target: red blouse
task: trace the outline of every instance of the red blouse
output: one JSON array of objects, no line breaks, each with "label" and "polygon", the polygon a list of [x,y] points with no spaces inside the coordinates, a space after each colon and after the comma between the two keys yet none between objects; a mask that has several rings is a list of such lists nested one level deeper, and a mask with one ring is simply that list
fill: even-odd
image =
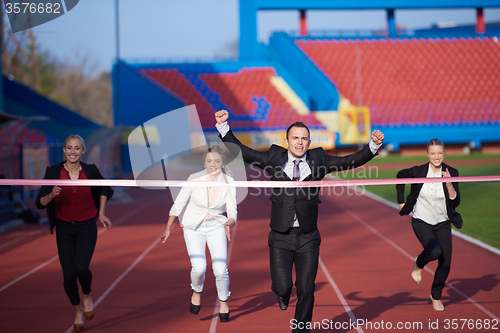
[{"label": "red blouse", "polygon": [[[90,186],[61,186],[61,192],[55,199],[55,215],[57,219],[70,222],[78,222],[87,220],[92,218],[96,218],[97,214],[97,209],[92,195]],[[60,169],[59,179],[71,179],[68,171],[64,167]],[[78,179],[89,179],[82,170],[80,170]]]}]

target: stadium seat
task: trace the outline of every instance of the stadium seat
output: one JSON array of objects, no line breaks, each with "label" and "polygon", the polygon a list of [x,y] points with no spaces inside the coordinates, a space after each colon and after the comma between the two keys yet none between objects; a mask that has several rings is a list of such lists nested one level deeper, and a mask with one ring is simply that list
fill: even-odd
[{"label": "stadium seat", "polygon": [[[357,65],[361,70],[362,103],[370,107],[373,124],[379,126],[406,125],[426,123],[447,123],[461,121],[465,123],[484,123],[496,121],[497,113],[484,111],[492,104],[500,102],[500,93],[497,88],[500,84],[500,67],[497,62],[500,57],[500,49],[492,38],[460,38],[433,38],[343,40],[317,40],[313,43],[306,39],[297,39],[295,43],[337,86],[341,94],[355,104],[357,99]],[[468,108],[468,103],[475,103],[474,110],[461,114],[458,107],[462,102]],[[409,107],[425,101],[427,104],[426,109]],[[356,63],[356,48],[360,51],[361,64]],[[441,105],[440,103],[452,103],[454,107]],[[393,105],[400,105],[399,111],[394,111]],[[401,117],[394,116],[393,112],[399,112]],[[479,101],[486,105],[479,108]]]},{"label": "stadium seat", "polygon": [[270,79],[278,75],[273,67],[255,67],[247,68],[243,67],[237,72],[226,73],[202,72],[180,72],[176,69],[144,69],[140,71],[141,75],[151,78],[161,85],[167,88],[188,104],[195,104],[200,117],[201,127],[213,129],[213,113],[222,108],[227,109],[231,114],[232,120],[232,128],[240,130],[285,129],[291,122],[300,121],[306,122],[313,129],[326,127],[313,115],[307,116],[299,115],[297,112],[273,85]]}]

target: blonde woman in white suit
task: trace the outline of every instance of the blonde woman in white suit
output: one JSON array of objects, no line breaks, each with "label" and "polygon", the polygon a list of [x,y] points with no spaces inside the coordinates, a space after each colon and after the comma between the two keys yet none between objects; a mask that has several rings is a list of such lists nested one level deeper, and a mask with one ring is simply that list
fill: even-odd
[{"label": "blonde woman in white suit", "polygon": [[[236,187],[201,186],[199,187],[183,187],[171,208],[166,228],[161,237],[164,244],[169,236],[176,217],[185,209],[181,224],[183,230],[186,246],[192,267],[190,276],[192,292],[190,306],[190,312],[197,315],[201,306],[201,293],[203,288],[207,263],[205,254],[207,244],[212,258],[212,267],[216,280],[216,287],[220,303],[219,316],[221,322],[229,322],[229,309],[227,300],[230,295],[229,286],[229,276],[227,266],[227,241],[230,241],[230,229],[235,223],[237,218],[236,197]],[[226,172],[224,165],[225,154],[219,147],[215,146],[209,148],[203,159],[205,169],[189,176],[188,181],[207,181],[222,182],[233,179]],[[224,206],[226,207],[227,217],[223,213]]]}]

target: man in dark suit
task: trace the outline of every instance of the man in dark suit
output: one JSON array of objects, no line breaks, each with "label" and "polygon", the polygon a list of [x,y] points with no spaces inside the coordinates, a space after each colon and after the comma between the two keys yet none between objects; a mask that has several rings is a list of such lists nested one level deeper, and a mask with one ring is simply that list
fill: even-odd
[{"label": "man in dark suit", "polygon": [[[293,332],[308,332],[307,325],[311,322],[314,302],[315,279],[318,267],[320,236],[317,226],[319,195],[319,188],[273,188],[271,197],[272,205],[270,227],[271,229],[268,240],[270,251],[270,266],[272,282],[271,288],[278,297],[279,306],[283,310],[287,309],[293,284],[292,277],[292,268],[295,263],[296,274],[297,302],[293,328]],[[378,129],[371,134],[372,142],[356,153],[342,157],[327,155],[322,148],[308,149],[311,143],[309,129],[303,123],[297,122],[288,127],[285,142],[287,149],[273,144],[267,152],[256,151],[244,145],[234,136],[227,123],[228,112],[224,110],[215,113],[220,138],[231,152],[236,157],[241,149],[244,161],[267,172],[272,181],[320,181],[329,173],[358,167],[366,163],[374,157],[385,136]]]}]

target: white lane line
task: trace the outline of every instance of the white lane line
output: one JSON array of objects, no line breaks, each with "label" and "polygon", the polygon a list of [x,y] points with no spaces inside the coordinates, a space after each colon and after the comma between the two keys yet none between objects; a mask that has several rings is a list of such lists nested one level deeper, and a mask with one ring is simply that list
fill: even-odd
[{"label": "white lane line", "polygon": [[337,295],[338,298],[342,304],[352,323],[356,323],[356,328],[359,333],[363,333],[364,332],[361,327],[357,325],[357,320],[342,294],[340,290],[329,273],[326,266],[322,260],[320,255],[319,260],[319,264],[324,273],[327,278],[327,279]]},{"label": "white lane line", "polygon": [[[4,291],[4,290],[34,273],[43,268],[54,261],[58,259],[58,254],[43,263],[28,272],[8,283],[0,288],[0,292]],[[116,225],[141,211],[154,203],[160,199],[160,195],[158,197],[147,204],[141,207],[139,207],[125,215],[119,218],[113,222],[113,225]],[[100,235],[108,230],[105,228],[99,229],[98,235]]]},{"label": "white lane line", "polygon": [[[453,235],[471,243],[495,254],[500,255],[500,249],[494,247],[479,240],[467,235],[462,233],[455,229],[452,230]],[[374,200],[382,203],[399,211],[399,205],[377,195],[365,190],[363,194],[368,197]]]},{"label": "white lane line", "polygon": [[[160,238],[158,236],[143,253],[124,271],[108,288],[94,304],[94,308],[96,308],[104,299],[118,284],[125,276],[129,274],[132,270],[156,245],[160,242]],[[73,329],[73,325],[68,328],[69,329],[65,332],[67,333],[71,333]]]},{"label": "white lane line", "polygon": [[[342,206],[339,207],[346,212],[356,220],[367,228],[379,237],[388,243],[413,262],[415,259],[406,251],[393,242],[382,234],[353,212]],[[468,301],[474,305],[483,312],[492,318],[500,321],[500,319],[486,309],[464,293],[457,288],[453,286],[447,282],[446,285],[461,295],[464,299]],[[433,275],[435,274],[427,266],[423,269]]]},{"label": "white lane line", "polygon": [[492,313],[486,309],[481,305],[476,302],[471,298],[457,288],[452,285],[448,282],[446,282],[446,286],[447,286],[452,289],[459,294],[465,299],[477,307],[492,318],[498,320],[496,321],[500,321],[500,318],[499,318]]},{"label": "white lane line", "polygon": [[8,242],[1,245],[0,244],[0,249],[11,245],[20,241],[26,238],[28,238],[44,231],[43,229],[39,229],[41,230],[37,230],[23,236],[20,236]]},{"label": "white lane line", "polygon": [[460,232],[456,229],[452,229],[452,234],[455,236],[475,245],[491,252],[495,254],[500,256],[500,249],[494,247],[479,240]]},{"label": "white lane line", "polygon": [[[212,319],[209,333],[215,333],[218,320],[219,308],[219,300],[217,299],[215,304],[213,316],[213,319]],[[230,260],[233,247],[238,224],[237,224],[232,228],[231,229],[231,240],[229,243],[228,255],[227,262],[227,266],[229,267]]]},{"label": "white lane line", "polygon": [[49,264],[54,261],[58,259],[58,255],[55,256],[36,267],[28,272],[10,282],[0,288],[0,292],[4,291],[6,289],[12,285],[22,280],[28,276],[36,272]]},{"label": "white lane line", "polygon": [[[472,237],[464,234],[455,229],[452,229],[452,233],[453,235],[495,254],[500,255],[500,250],[483,242]],[[465,299],[480,309],[491,317],[500,321],[500,319],[482,306],[469,297],[461,291],[452,285],[448,281],[445,285],[452,289],[459,294]],[[379,196],[368,191],[367,190],[364,194],[372,199],[382,203],[399,211],[399,205]],[[424,269],[433,275],[434,273],[426,267]],[[377,232],[374,228],[373,230]]]}]

